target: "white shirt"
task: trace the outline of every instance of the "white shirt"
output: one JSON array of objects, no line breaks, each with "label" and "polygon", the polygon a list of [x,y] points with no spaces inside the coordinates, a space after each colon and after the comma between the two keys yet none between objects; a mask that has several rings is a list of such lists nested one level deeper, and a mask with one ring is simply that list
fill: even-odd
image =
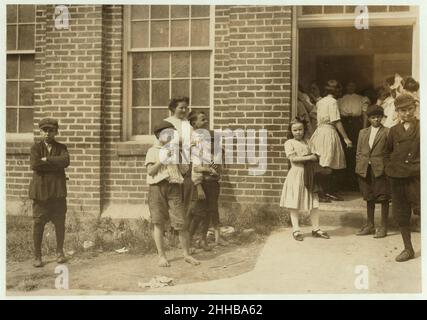
[{"label": "white shirt", "polygon": [[[397,114],[395,110],[394,99],[390,96],[389,96],[380,104],[382,108],[383,106],[384,112],[384,116],[381,122],[382,122],[383,126],[390,128],[397,124],[398,123]],[[379,105],[378,101],[377,104]]]},{"label": "white shirt", "polygon": [[45,142],[45,144],[47,148],[49,155],[51,154],[52,146],[52,144],[49,144]]},{"label": "white shirt", "polygon": [[338,99],[338,104],[341,116],[346,117],[348,116],[357,117],[362,115],[362,112],[366,112],[369,103],[366,98],[357,94],[347,94],[342,97],[343,98]]},{"label": "white shirt", "polygon": [[370,136],[369,139],[369,143],[368,141],[370,149],[372,149],[373,144],[376,136],[380,128],[381,127],[377,127],[377,128],[371,126]]}]

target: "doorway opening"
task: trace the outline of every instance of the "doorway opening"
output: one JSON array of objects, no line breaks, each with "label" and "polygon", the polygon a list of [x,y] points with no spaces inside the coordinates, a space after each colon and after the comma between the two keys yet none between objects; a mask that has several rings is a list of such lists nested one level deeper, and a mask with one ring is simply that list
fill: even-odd
[{"label": "doorway opening", "polygon": [[[413,36],[413,26],[377,26],[367,29],[359,30],[353,27],[324,27],[298,28],[298,86],[308,94],[313,83],[316,83],[321,90],[326,82],[331,79],[337,80],[343,87],[343,94],[345,94],[345,86],[350,82],[354,82],[357,88],[356,93],[369,98],[371,105],[377,102],[377,89],[384,84],[385,80],[397,74],[403,77],[410,76],[412,72]],[[352,167],[342,171],[338,184],[339,190],[348,191],[355,196],[358,192],[357,178]]]}]

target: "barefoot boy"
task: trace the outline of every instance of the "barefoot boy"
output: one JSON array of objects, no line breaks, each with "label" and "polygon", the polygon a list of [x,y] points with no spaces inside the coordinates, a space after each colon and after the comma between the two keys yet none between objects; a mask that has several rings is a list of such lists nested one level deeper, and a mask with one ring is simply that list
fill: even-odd
[{"label": "barefoot boy", "polygon": [[396,257],[396,261],[401,262],[414,258],[414,251],[411,240],[410,220],[412,209],[416,215],[420,215],[420,126],[419,121],[415,117],[415,110],[416,106],[414,98],[410,94],[403,93],[394,100],[395,108],[399,116],[400,122],[391,128],[388,135],[385,156],[385,172],[390,177],[393,214],[400,228],[401,233],[404,245],[404,250]]},{"label": "barefoot boy", "polygon": [[185,227],[184,214],[184,207],[182,195],[182,190],[183,178],[178,164],[166,163],[160,159],[171,157],[171,151],[166,149],[165,145],[171,141],[171,138],[166,131],[170,133],[175,129],[171,123],[167,121],[163,121],[153,130],[157,140],[152,147],[148,150],[145,163],[147,170],[147,183],[149,186],[148,203],[150,212],[150,217],[154,227],[153,235],[159,255],[159,267],[166,267],[170,266],[165,254],[163,238],[164,232],[164,224],[169,218],[172,227],[179,232],[179,238],[184,254],[184,260],[189,263],[197,266],[200,262],[191,257],[189,250],[189,234]]},{"label": "barefoot boy", "polygon": [[40,121],[39,126],[42,138],[42,141],[33,145],[31,149],[30,158],[30,164],[33,171],[33,176],[29,188],[29,198],[33,200],[33,236],[35,255],[34,267],[42,267],[42,252],[41,248],[45,224],[50,221],[54,224],[55,228],[57,247],[57,263],[63,263],[67,262],[63,251],[63,247],[65,232],[65,218],[67,209],[66,202],[66,178],[64,168],[68,167],[70,162],[69,158],[69,154],[65,145],[56,141],[55,137],[58,133],[58,123],[56,119],[46,118]]}]

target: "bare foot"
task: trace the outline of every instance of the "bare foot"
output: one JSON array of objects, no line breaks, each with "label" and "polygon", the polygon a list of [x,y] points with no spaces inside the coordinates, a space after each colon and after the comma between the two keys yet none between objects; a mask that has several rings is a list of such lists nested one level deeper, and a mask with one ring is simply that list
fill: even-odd
[{"label": "bare foot", "polygon": [[170,264],[168,260],[164,257],[160,257],[158,262],[158,266],[161,267],[170,267]]},{"label": "bare foot", "polygon": [[199,265],[200,263],[201,262],[197,260],[192,257],[193,256],[187,255],[189,256],[184,256],[184,261],[193,265]]}]

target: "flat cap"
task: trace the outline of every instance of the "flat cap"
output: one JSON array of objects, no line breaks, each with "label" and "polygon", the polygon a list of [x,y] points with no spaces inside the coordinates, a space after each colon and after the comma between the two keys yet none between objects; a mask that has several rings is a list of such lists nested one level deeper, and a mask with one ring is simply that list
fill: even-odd
[{"label": "flat cap", "polygon": [[370,105],[367,109],[366,113],[368,117],[374,115],[379,115],[384,116],[384,110],[381,106],[375,105]]},{"label": "flat cap", "polygon": [[56,119],[50,118],[44,118],[40,120],[39,124],[39,128],[42,129],[48,127],[57,129],[59,128],[58,121]]},{"label": "flat cap", "polygon": [[154,133],[156,137],[159,137],[162,130],[170,128],[174,128],[174,125],[171,123],[165,120],[163,120],[158,124],[156,125],[154,129]]},{"label": "flat cap", "polygon": [[415,105],[415,101],[414,97],[410,94],[406,93],[403,93],[397,97],[394,102],[395,108],[396,110],[400,108],[406,107],[411,105]]}]

